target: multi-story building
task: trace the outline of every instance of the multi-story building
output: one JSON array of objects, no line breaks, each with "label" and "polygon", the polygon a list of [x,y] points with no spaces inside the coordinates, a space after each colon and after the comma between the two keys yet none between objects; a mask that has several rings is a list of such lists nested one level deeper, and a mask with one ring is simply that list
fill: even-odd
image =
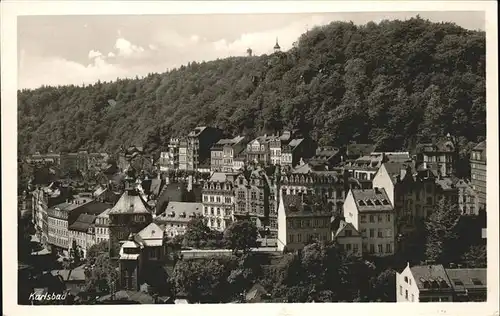
[{"label": "multi-story building", "polygon": [[433,171],[437,176],[444,177],[453,175],[455,172],[455,167],[457,152],[453,137],[448,132],[446,138],[438,140],[437,142],[421,144],[417,146],[417,153],[415,159],[415,166],[417,169],[422,166],[424,168]]},{"label": "multi-story building", "polygon": [[259,230],[264,230],[271,225],[269,215],[269,201],[270,189],[269,184],[266,178],[264,170],[260,169],[255,169],[253,170],[246,170],[240,173],[236,178],[234,182],[235,187],[234,192],[235,203],[234,216],[234,220],[243,219],[249,219],[257,226]]},{"label": "multi-story building", "polygon": [[151,223],[138,232],[133,234],[121,245],[119,253],[119,281],[118,288],[133,291],[139,291],[141,285],[147,282],[148,277],[154,277],[154,272],[165,263],[167,250],[164,241],[164,232],[156,223]]},{"label": "multi-story building", "polygon": [[48,223],[48,242],[52,248],[62,252],[67,251],[71,246],[69,228],[78,218],[82,214],[97,215],[105,211],[111,205],[93,200],[89,197],[83,196],[77,196],[73,199],[48,209],[47,213]]},{"label": "multi-story building", "polygon": [[345,157],[342,157],[343,161],[348,162],[353,161],[361,157],[368,155],[373,152],[375,151],[376,147],[374,144],[365,144],[351,143],[353,144],[348,144],[345,149]]},{"label": "multi-story building", "polygon": [[96,243],[95,225],[96,215],[88,214],[80,214],[76,220],[69,227],[69,249],[73,248],[73,243],[82,254],[84,259],[86,256],[89,248]]},{"label": "multi-story building", "polygon": [[455,186],[458,192],[458,206],[460,210],[463,215],[478,215],[480,207],[479,198],[477,192],[472,188],[471,184],[464,180],[461,179],[456,182]]},{"label": "multi-story building", "polygon": [[320,170],[332,170],[336,166],[342,161],[342,152],[338,148],[330,146],[325,147],[321,147],[317,148],[313,157],[307,161],[310,165],[315,169]]},{"label": "multi-story building", "polygon": [[444,268],[443,265],[424,265],[411,267],[408,263],[406,268],[400,273],[396,273],[396,296],[395,301],[400,302],[456,302],[479,301],[486,301],[487,290],[486,281],[486,269],[466,269]]},{"label": "multi-story building", "polygon": [[246,149],[246,154],[247,158],[246,159],[248,162],[259,163],[266,165],[271,163],[271,156],[270,145],[271,141],[275,140],[277,136],[269,136],[266,134],[256,138],[248,143]]},{"label": "multi-story building", "polygon": [[282,141],[280,137],[276,136],[271,139],[269,143],[270,155],[271,164],[276,165],[281,165],[282,151],[281,153],[282,147]]},{"label": "multi-story building", "polygon": [[342,220],[339,223],[338,228],[332,232],[333,238],[339,246],[341,250],[358,257],[362,257],[362,236],[352,224]]},{"label": "multi-story building", "polygon": [[109,213],[111,209],[112,208],[109,208],[97,216],[95,222],[95,233],[96,243],[99,243],[105,241],[109,241]]},{"label": "multi-story building", "polygon": [[210,148],[222,137],[222,131],[216,128],[203,126],[204,127],[197,127],[188,134],[186,138],[180,141],[179,148],[179,170],[197,171],[199,165],[209,161],[210,157]]},{"label": "multi-story building", "polygon": [[486,207],[486,149],[486,140],[479,143],[472,151],[470,159],[471,173],[471,180],[472,188],[478,193],[479,202],[481,209]]},{"label": "multi-story building", "polygon": [[283,169],[280,178],[280,194],[287,195],[296,195],[313,194],[326,199],[331,204],[330,208],[332,212],[340,211],[346,195],[351,188],[361,188],[360,182],[350,176],[347,172],[327,171],[315,171],[310,169],[304,170],[307,165],[305,165],[300,168],[290,171]]},{"label": "multi-story building", "polygon": [[308,199],[311,197],[304,196],[288,195],[289,196],[280,195],[280,201],[278,209],[278,228],[277,249],[280,251],[292,251],[301,249],[305,246],[307,242],[314,240],[323,241],[332,241],[331,225],[330,225],[332,216],[325,206],[314,203]]},{"label": "multi-story building", "polygon": [[154,223],[161,227],[164,232],[166,237],[174,237],[179,235],[183,235],[186,231],[187,225],[190,220],[198,217],[202,217],[203,206],[201,203],[187,202],[169,202],[168,206],[163,213],[159,215],[154,218]]},{"label": "multi-story building", "polygon": [[210,167],[211,171],[216,172],[233,172],[233,159],[244,150],[245,146],[245,137],[241,136],[238,136],[231,139],[222,139],[212,146],[211,151],[211,156]]},{"label": "multi-story building", "polygon": [[207,225],[212,229],[223,231],[233,222],[234,203],[235,199],[234,194],[234,185],[232,180],[230,179],[234,177],[229,177],[224,173],[213,173],[210,179],[204,182],[202,191],[203,205],[203,214],[207,221]]},{"label": "multi-story building", "polygon": [[237,155],[233,158],[233,165],[232,170],[233,172],[237,172],[241,171],[245,167],[246,161],[246,155],[245,150],[241,153]]},{"label": "multi-story building", "polygon": [[56,166],[60,165],[61,155],[58,153],[54,153],[50,152],[46,154],[41,154],[37,151],[36,153],[26,158],[26,162],[34,164],[39,164],[56,165]]},{"label": "multi-story building", "polygon": [[127,241],[131,234],[136,234],[152,222],[152,211],[146,201],[142,198],[135,185],[135,180],[131,172],[126,177],[126,184],[125,191],[115,205],[111,209],[108,214],[109,216],[109,229],[110,251],[110,258],[117,258],[118,254],[115,252],[123,242]]},{"label": "multi-story building", "polygon": [[389,198],[384,189],[375,188],[370,190],[356,189],[350,190],[344,202],[344,215],[345,221],[352,224],[356,230],[360,232],[362,237],[362,252],[370,255],[381,256],[393,255],[395,252],[395,239],[396,221],[394,209],[390,202]]}]

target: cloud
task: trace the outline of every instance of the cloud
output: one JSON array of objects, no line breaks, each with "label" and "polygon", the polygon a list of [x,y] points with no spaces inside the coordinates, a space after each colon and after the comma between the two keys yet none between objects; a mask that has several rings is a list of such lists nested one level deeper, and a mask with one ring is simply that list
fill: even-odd
[{"label": "cloud", "polygon": [[113,52],[109,52],[107,56],[110,58],[116,57],[115,56],[115,54]]},{"label": "cloud", "polygon": [[118,51],[118,55],[121,56],[128,57],[138,53],[144,52],[144,48],[140,47],[142,46],[137,46],[133,44],[129,41],[122,37],[121,37],[116,40],[114,48]]},{"label": "cloud", "polygon": [[88,58],[91,59],[96,58],[100,56],[102,56],[101,52],[93,50],[90,50],[88,54]]}]

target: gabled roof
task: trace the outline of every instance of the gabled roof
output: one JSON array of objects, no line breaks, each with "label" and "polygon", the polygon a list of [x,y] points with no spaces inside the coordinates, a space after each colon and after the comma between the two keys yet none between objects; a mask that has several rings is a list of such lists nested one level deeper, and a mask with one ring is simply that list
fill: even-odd
[{"label": "gabled roof", "polygon": [[220,172],[214,172],[211,176],[209,181],[212,182],[218,182],[222,183],[226,181],[227,177],[226,178],[226,173]]},{"label": "gabled roof", "polygon": [[347,229],[350,229],[353,233],[351,237],[361,237],[360,233],[357,230],[352,224],[353,223],[346,222],[342,220],[341,222],[340,220],[339,226],[335,233],[335,237],[338,237],[343,232]]},{"label": "gabled roof", "polygon": [[487,140],[483,141],[477,144],[473,149],[475,151],[485,151],[486,149],[486,141]]},{"label": "gabled roof", "polygon": [[375,188],[373,189],[352,189],[351,193],[356,204],[358,211],[362,212],[379,211],[393,211],[393,208],[390,202],[390,200],[384,188]]},{"label": "gabled roof", "polygon": [[142,240],[145,246],[155,247],[158,246],[162,246],[163,244],[163,231],[158,225],[154,223],[151,223],[147,226],[137,234]]},{"label": "gabled roof", "polygon": [[473,269],[445,269],[451,282],[453,289],[458,290],[462,290],[483,289],[487,287],[487,269],[479,268]]},{"label": "gabled roof", "polygon": [[[411,267],[410,270],[414,278],[419,290],[430,290],[437,285],[438,288],[447,288],[451,289],[451,284],[445,269],[442,265],[420,265]],[[436,285],[435,280],[437,283]]]},{"label": "gabled roof", "polygon": [[172,222],[183,222],[187,223],[192,219],[197,216],[201,216],[203,209],[203,203],[183,202],[177,202],[171,201],[168,205],[166,209],[163,213],[159,215],[155,218],[155,222],[160,225],[163,223]]},{"label": "gabled roof", "polygon": [[150,214],[149,207],[147,204],[137,192],[125,191],[120,198],[113,208],[109,212],[110,215],[115,214],[132,214],[130,213],[139,214]]},{"label": "gabled roof", "polygon": [[69,230],[72,231],[87,232],[90,226],[95,222],[96,216],[97,215],[85,214],[80,214],[75,222],[69,226]]},{"label": "gabled roof", "polygon": [[286,217],[312,217],[316,216],[321,217],[331,216],[331,211],[330,213],[326,205],[317,205],[310,202],[306,200],[307,198],[302,199],[302,197],[297,195],[286,195],[282,197],[283,201],[283,205]]}]

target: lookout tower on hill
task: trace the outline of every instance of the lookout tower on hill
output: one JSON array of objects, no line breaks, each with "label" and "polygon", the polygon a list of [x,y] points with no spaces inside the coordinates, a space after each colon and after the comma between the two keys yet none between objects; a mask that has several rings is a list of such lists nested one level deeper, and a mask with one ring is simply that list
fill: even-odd
[{"label": "lookout tower on hill", "polygon": [[281,51],[281,48],[278,42],[278,38],[276,38],[276,43],[274,47],[274,53],[277,53]]}]

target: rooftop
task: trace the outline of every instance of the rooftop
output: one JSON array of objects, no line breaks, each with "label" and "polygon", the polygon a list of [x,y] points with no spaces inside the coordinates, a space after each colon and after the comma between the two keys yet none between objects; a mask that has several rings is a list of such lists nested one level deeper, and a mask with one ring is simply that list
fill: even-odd
[{"label": "rooftop", "polygon": [[394,211],[387,194],[384,188],[375,188],[373,189],[352,189],[351,191],[352,195],[357,207],[360,212],[381,211]]},{"label": "rooftop", "polygon": [[410,268],[412,274],[420,290],[443,289],[451,289],[451,284],[445,269],[442,265],[422,265],[418,266],[414,266]]},{"label": "rooftop", "polygon": [[477,144],[473,149],[473,150],[478,151],[482,151],[486,150],[486,141],[487,140],[483,141]]},{"label": "rooftop", "polygon": [[331,214],[328,210],[326,206],[312,203],[312,201],[308,201],[308,197],[304,197],[304,200],[301,196],[295,195],[284,195],[283,198],[283,202],[285,213],[287,217],[303,217],[326,216],[331,216]]},{"label": "rooftop", "polygon": [[118,201],[112,208],[108,214],[134,214],[132,213],[141,214],[150,213],[149,207],[142,197],[138,193],[130,191],[125,191],[122,195]]},{"label": "rooftop", "polygon": [[90,226],[94,223],[97,216],[96,215],[88,214],[80,214],[74,223],[73,223],[69,226],[69,230],[72,231],[87,232]]},{"label": "rooftop", "polygon": [[376,147],[374,144],[348,144],[346,153],[348,157],[358,157],[366,155],[368,155],[374,151]]},{"label": "rooftop", "polygon": [[448,276],[451,281],[452,287],[456,290],[465,290],[478,289],[482,289],[487,287],[487,269],[475,268],[477,269],[446,269]]},{"label": "rooftop", "polygon": [[154,223],[151,223],[143,229],[138,233],[138,235],[142,240],[145,246],[155,247],[156,246],[162,246],[163,244],[163,231],[158,225]]},{"label": "rooftop", "polygon": [[160,225],[167,222],[183,222],[187,223],[192,219],[197,216],[201,216],[203,209],[203,203],[185,202],[172,202],[174,201],[168,203],[168,205],[164,212],[155,218],[155,222]]}]

